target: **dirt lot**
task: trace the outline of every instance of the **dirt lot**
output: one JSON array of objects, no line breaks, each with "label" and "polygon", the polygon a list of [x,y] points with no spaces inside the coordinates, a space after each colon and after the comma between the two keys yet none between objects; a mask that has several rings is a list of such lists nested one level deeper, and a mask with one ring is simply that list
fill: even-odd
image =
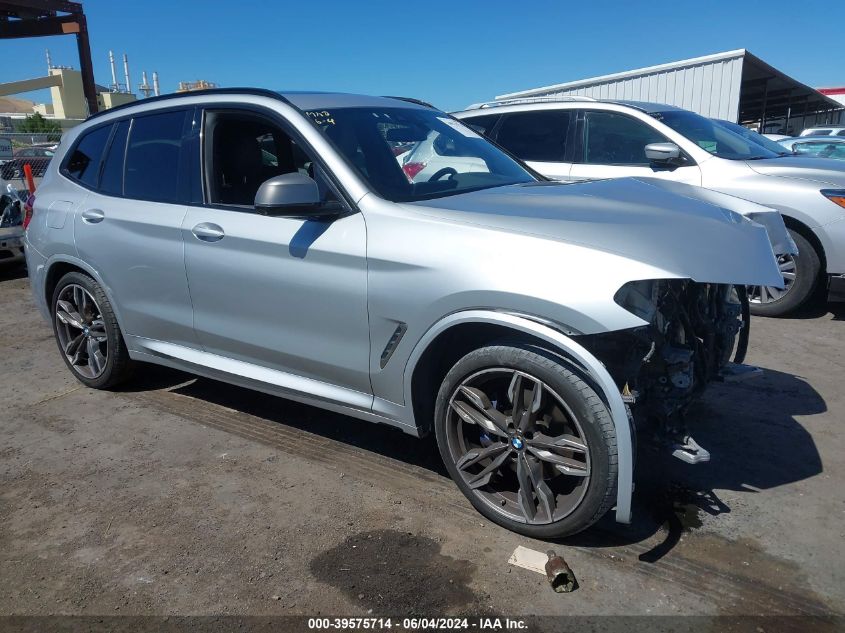
[{"label": "dirt lot", "polygon": [[437,615],[448,614],[835,614],[845,606],[845,384],[845,310],[821,308],[791,320],[754,319],[749,361],[766,369],[763,378],[750,383],[715,386],[699,408],[697,440],[714,454],[712,463],[693,467],[645,450],[640,455],[634,526],[618,526],[608,518],[588,533],[555,545],[577,574],[581,589],[571,594],[553,594],[542,576],[506,564],[516,545],[545,550],[549,545],[502,530],[476,514],[445,475],[432,442],[298,404],[168,370],[150,368],[119,393],[83,389],[62,365],[50,329],[36,315],[23,270],[0,269],[0,404],[0,614],[226,614]]}]

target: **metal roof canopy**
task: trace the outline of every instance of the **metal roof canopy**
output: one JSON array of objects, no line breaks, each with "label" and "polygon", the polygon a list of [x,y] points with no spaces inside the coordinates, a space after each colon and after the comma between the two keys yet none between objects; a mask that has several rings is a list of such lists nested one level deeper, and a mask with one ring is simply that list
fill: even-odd
[{"label": "metal roof canopy", "polygon": [[738,122],[743,123],[761,122],[761,129],[765,129],[766,120],[784,119],[786,128],[791,118],[810,115],[822,115],[826,122],[836,122],[841,118],[842,104],[784,74],[745,50],[745,61],[743,65]]},{"label": "metal roof canopy", "polygon": [[0,0],[0,39],[8,39],[72,34],[76,36],[83,86],[83,90],[90,114],[97,112],[97,100],[86,18],[83,11],[81,3],[62,0]]},{"label": "metal roof canopy", "polygon": [[619,100],[635,100],[669,104],[694,111],[705,116],[730,120],[745,124],[758,123],[763,130],[769,121],[783,120],[783,127],[787,127],[791,119],[813,117],[818,122],[835,122],[841,115],[843,105],[774,68],[745,49],[740,49],[716,54],[582,80],[496,96],[500,99],[546,96],[587,96],[600,99]]}]

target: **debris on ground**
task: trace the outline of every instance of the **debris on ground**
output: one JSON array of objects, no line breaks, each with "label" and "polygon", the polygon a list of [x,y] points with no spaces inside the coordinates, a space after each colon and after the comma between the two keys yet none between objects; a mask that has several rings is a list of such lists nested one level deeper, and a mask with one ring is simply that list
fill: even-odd
[{"label": "debris on ground", "polygon": [[578,585],[577,581],[571,569],[564,559],[556,554],[552,549],[547,552],[548,560],[545,565],[545,572],[549,582],[555,592],[562,593],[569,593],[577,589]]}]

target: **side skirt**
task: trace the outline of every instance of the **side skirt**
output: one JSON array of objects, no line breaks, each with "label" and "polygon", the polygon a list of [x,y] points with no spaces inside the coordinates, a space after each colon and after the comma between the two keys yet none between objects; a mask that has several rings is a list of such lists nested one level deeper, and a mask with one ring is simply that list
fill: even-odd
[{"label": "side skirt", "polygon": [[335,412],[371,422],[392,426],[416,437],[420,436],[416,425],[409,424],[398,417],[390,417],[374,412],[372,395],[329,384],[321,381],[186,347],[152,339],[134,336],[126,336],[130,357],[136,360],[169,367],[190,373]]}]

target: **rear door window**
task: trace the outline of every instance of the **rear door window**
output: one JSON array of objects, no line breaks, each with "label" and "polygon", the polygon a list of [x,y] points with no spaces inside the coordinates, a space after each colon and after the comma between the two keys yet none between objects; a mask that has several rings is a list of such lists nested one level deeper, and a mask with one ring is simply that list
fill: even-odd
[{"label": "rear door window", "polygon": [[526,161],[549,162],[566,162],[566,143],[572,119],[572,110],[540,110],[539,111],[515,113],[505,115],[496,135],[496,142],[517,157]]},{"label": "rear door window", "polygon": [[100,165],[104,150],[111,133],[112,125],[105,125],[84,134],[69,157],[64,169],[65,175],[89,187],[95,188],[98,183]]},{"label": "rear door window", "polygon": [[165,202],[179,202],[184,196],[180,195],[180,184],[182,178],[182,143],[188,110],[178,110],[137,117],[132,121],[126,152],[124,182],[124,196],[143,200]]},{"label": "rear door window", "polygon": [[104,162],[99,187],[100,192],[110,195],[122,195],[123,189],[124,160],[126,149],[126,142],[130,125],[130,121],[126,120],[118,123]]},{"label": "rear door window", "polygon": [[488,114],[484,115],[464,118],[462,119],[463,123],[483,135],[492,138],[493,129],[501,117],[501,114]]}]

